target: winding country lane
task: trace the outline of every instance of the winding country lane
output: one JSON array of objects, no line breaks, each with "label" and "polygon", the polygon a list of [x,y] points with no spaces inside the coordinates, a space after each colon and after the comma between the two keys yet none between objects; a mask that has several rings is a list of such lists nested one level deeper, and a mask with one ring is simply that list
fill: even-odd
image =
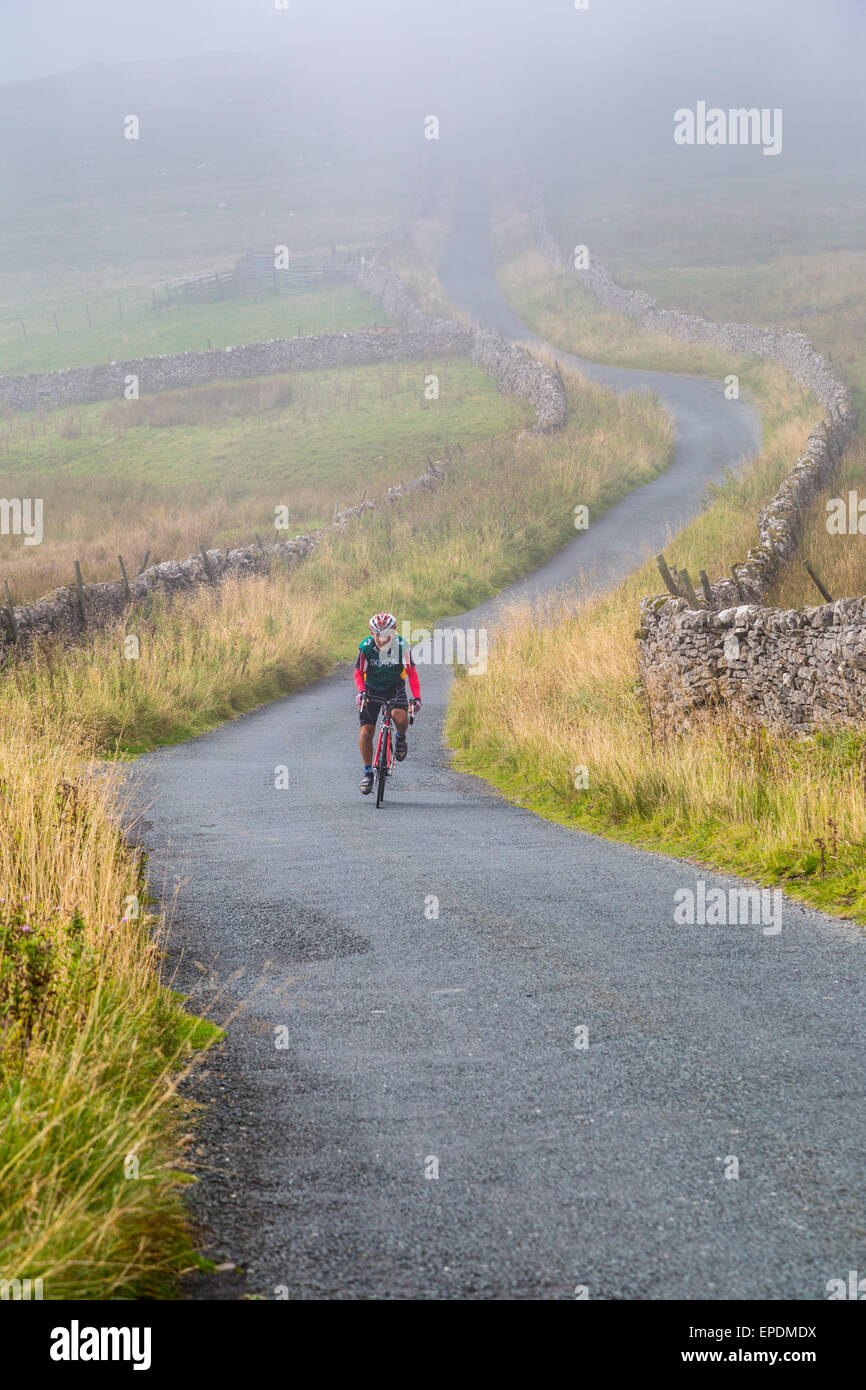
[{"label": "winding country lane", "polygon": [[[200,1184],[191,1199],[208,1255],[248,1271],[196,1281],[193,1297],[273,1296],[282,1285],[293,1298],[573,1298],[578,1283],[599,1299],[824,1298],[826,1281],[864,1265],[864,940],[858,928],[785,902],[783,929],[673,925],[674,893],[701,878],[726,887],[735,880],[554,825],[506,802],[479,780],[452,771],[441,734],[449,679],[442,666],[421,668],[424,707],[383,811],[359,795],[353,682],[344,664],[329,679],[181,746],[157,751],[137,762],[137,801],[152,823],[147,835],[153,888],[180,883],[167,964],[196,1007],[221,1018],[240,1008],[196,1093],[215,1102],[202,1114]],[[575,364],[601,381],[655,388],[677,418],[677,457],[668,473],[623,500],[511,593],[536,594],[570,581],[588,591],[624,573],[697,510],[706,481],[756,447],[759,426],[747,405],[725,401],[717,382]],[[525,338],[498,294],[478,208],[465,205],[442,274],[449,291],[483,319]],[[274,769],[291,765],[291,789],[275,790]],[[739,1157],[739,1180],[723,1178],[728,1155]],[[589,1049],[574,1048],[579,1025],[589,1026]],[[431,894],[439,900],[438,920],[424,914]],[[496,601],[475,611],[474,621],[495,614]]]}]

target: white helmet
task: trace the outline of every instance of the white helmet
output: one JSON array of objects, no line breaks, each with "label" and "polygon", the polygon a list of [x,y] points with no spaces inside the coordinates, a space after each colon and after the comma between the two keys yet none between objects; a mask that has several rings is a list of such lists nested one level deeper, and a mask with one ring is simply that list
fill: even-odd
[{"label": "white helmet", "polygon": [[372,634],[375,636],[384,634],[390,632],[396,632],[397,622],[396,618],[393,614],[386,612],[380,612],[371,617],[369,626]]}]

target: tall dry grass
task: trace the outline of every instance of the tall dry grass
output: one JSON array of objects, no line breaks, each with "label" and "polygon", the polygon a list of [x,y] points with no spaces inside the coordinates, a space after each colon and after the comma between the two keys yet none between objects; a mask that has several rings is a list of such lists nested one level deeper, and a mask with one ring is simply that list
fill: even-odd
[{"label": "tall dry grass", "polygon": [[[218,1030],[189,1015],[159,979],[160,922],[147,914],[141,862],[118,835],[127,793],[116,764],[95,761],[97,755],[195,732],[254,704],[285,693],[327,669],[331,660],[317,609],[294,599],[287,575],[278,582],[239,582],[172,608],[161,604],[97,635],[84,648],[41,654],[8,670],[0,695],[0,1066],[0,1278],[42,1278],[46,1299],[170,1296],[174,1276],[194,1259],[179,1193],[190,1116],[176,1089],[193,1052],[218,1037]],[[124,639],[130,629],[140,636],[140,658],[124,657]]]},{"label": "tall dry grass", "polygon": [[618,597],[606,604],[512,611],[494,636],[486,674],[458,680],[448,723],[448,739],[462,769],[484,775],[514,800],[561,822],[683,856],[783,887],[808,901],[866,920],[866,764],[866,731],[798,740],[746,729],[723,716],[708,722],[700,733],[662,743],[655,737],[639,685],[633,636],[634,611]]},{"label": "tall dry grass", "polygon": [[706,345],[685,343],[673,337],[649,332],[625,316],[603,308],[589,291],[583,288],[570,273],[554,271],[537,249],[530,248],[498,268],[498,279],[506,298],[524,322],[547,340],[562,349],[590,360],[628,367],[641,367],[684,374],[704,374],[722,378],[729,372],[744,372],[747,361]]},{"label": "tall dry grass", "polygon": [[134,902],[142,897],[139,864],[119,839],[115,821],[122,798],[114,772],[91,770],[93,750],[70,715],[32,721],[22,700],[0,700],[0,872],[3,889],[0,925],[0,1278],[42,1278],[45,1298],[94,1298],[165,1292],[173,1275],[191,1256],[174,1169],[182,1160],[186,1122],[174,1088],[192,1046],[208,1036],[157,981],[158,937],[143,909],[136,918]]},{"label": "tall dry grass", "polygon": [[[514,610],[494,634],[486,673],[457,681],[448,721],[448,738],[461,768],[486,777],[512,798],[562,822],[695,859],[778,885],[809,901],[866,920],[866,731],[793,740],[745,730],[722,717],[691,737],[658,742],[640,688],[635,637],[640,600],[662,587],[651,560],[612,592],[598,599]],[[721,575],[756,542],[754,516],[790,467],[821,410],[777,369],[763,368],[766,443],[760,458],[741,476],[713,492],[706,511],[665,547],[670,564]],[[588,786],[574,785],[578,768],[587,769]],[[825,559],[824,573],[840,578]]]},{"label": "tall dry grass", "polygon": [[848,512],[849,492],[854,491],[857,501],[866,502],[866,444],[862,440],[848,452],[838,473],[831,484],[807,510],[801,525],[801,540],[798,554],[779,576],[767,597],[767,603],[780,608],[797,608],[824,603],[823,598],[802,563],[803,558],[809,563],[834,599],[863,595],[866,591],[866,516],[862,517],[863,532],[858,529],[840,534],[828,530],[829,513],[827,504],[834,499],[842,499]]},{"label": "tall dry grass", "polygon": [[102,419],[104,427],[117,430],[145,427],[161,428],[218,423],[231,417],[260,414],[290,404],[293,393],[293,384],[290,377],[284,374],[271,377],[233,381],[219,381],[192,388],[159,393],[124,402],[113,402],[106,407]]}]

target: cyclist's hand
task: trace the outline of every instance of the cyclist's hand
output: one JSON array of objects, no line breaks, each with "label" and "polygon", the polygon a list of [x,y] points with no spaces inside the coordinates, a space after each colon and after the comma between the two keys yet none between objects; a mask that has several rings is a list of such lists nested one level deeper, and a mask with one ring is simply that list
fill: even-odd
[{"label": "cyclist's hand", "polygon": [[422,703],[420,698],[414,697],[411,703],[411,707],[413,716],[417,715],[418,712],[421,708]]},{"label": "cyclist's hand", "polygon": [[366,701],[367,697],[365,694],[359,692],[356,695],[356,705],[359,711],[361,709]]}]

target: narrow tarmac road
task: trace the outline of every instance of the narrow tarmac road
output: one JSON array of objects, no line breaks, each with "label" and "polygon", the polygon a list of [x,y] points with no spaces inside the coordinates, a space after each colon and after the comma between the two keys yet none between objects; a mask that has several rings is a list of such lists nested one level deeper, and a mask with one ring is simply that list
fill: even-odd
[{"label": "narrow tarmac road", "polygon": [[[192,1203],[210,1257],[243,1265],[246,1275],[197,1279],[190,1296],[412,1299],[571,1299],[580,1284],[596,1299],[823,1299],[827,1280],[864,1265],[864,940],[858,928],[784,902],[782,930],[674,924],[674,894],[701,879],[728,888],[736,881],[545,822],[450,767],[441,732],[449,678],[442,665],[421,668],[424,705],[382,811],[361,796],[350,669],[182,746],[157,751],[137,762],[138,802],[148,817],[151,884],[180,885],[167,966],[198,1009],[219,1019],[240,1008],[196,1093],[214,1101],[201,1118],[202,1165]],[[626,498],[512,592],[527,595],[575,581],[585,590],[609,582],[662,542],[675,499],[679,522],[696,511],[706,481],[756,446],[758,425],[746,405],[725,401],[718,383],[593,367],[592,374],[621,386],[649,384],[670,404],[678,426],[677,458],[666,476]],[[443,274],[453,293],[463,265],[463,302],[505,323],[478,218],[461,219]],[[275,788],[275,768],[291,767],[290,789]],[[495,614],[496,600],[471,615],[477,623]]]}]

